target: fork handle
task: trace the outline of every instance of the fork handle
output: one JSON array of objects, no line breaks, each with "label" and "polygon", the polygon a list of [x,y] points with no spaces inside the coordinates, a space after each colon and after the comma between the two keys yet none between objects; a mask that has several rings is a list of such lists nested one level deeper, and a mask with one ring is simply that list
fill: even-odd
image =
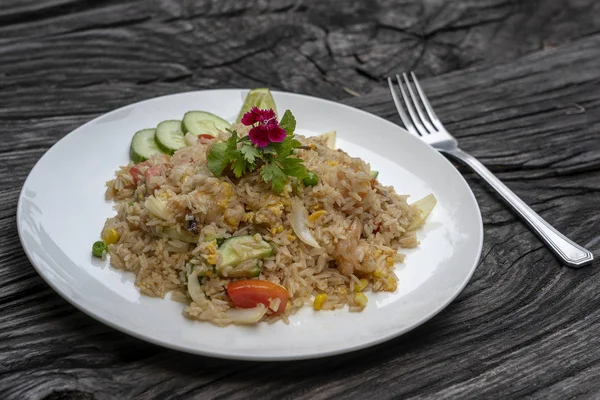
[{"label": "fork handle", "polygon": [[563,262],[567,266],[578,268],[593,262],[593,255],[590,251],[575,243],[559,232],[522,201],[518,196],[505,185],[490,171],[480,162],[474,157],[458,148],[450,150],[440,150],[443,152],[456,158],[472,168],[476,172],[497,192],[514,211],[522,217],[525,221]]}]

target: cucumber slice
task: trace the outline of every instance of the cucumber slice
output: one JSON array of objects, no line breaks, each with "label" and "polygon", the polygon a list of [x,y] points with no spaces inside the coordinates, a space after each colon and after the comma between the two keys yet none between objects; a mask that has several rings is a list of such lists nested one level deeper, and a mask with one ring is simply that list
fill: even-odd
[{"label": "cucumber slice", "polygon": [[133,162],[137,164],[137,163],[145,161],[153,155],[156,154],[161,154],[162,152],[158,147],[154,139],[156,129],[144,129],[135,133],[132,139],[130,149],[130,157]]},{"label": "cucumber slice", "polygon": [[[261,272],[261,270],[258,260],[254,264],[248,265],[244,265],[245,263],[238,266],[232,266],[220,268],[216,268],[216,271],[219,276],[229,278],[255,278],[259,276]],[[227,275],[225,276],[223,271],[227,268]]]},{"label": "cucumber slice", "polygon": [[255,106],[261,109],[272,109],[277,116],[277,111],[276,107],[275,102],[268,88],[257,88],[251,90],[247,95],[241,109],[236,122],[240,123],[242,118],[244,114],[248,112],[251,108]]},{"label": "cucumber slice", "polygon": [[208,134],[216,137],[220,131],[224,131],[231,128],[231,124],[225,120],[213,114],[202,111],[189,111],[184,116],[181,125],[181,130],[185,133],[190,132],[197,136],[201,134]]},{"label": "cucumber slice", "polygon": [[177,120],[167,120],[158,124],[155,135],[155,140],[158,147],[164,152],[171,155],[177,150],[186,146],[184,134],[181,130],[181,121]]},{"label": "cucumber slice", "polygon": [[[265,240],[256,241],[253,235],[245,235],[230,238],[224,241],[217,251],[218,255],[217,272],[220,274],[227,267],[235,267],[250,260],[256,259],[257,260],[274,255],[274,248]],[[260,268],[257,261],[257,263],[237,270],[234,268],[228,268],[227,277],[257,277],[260,273]]]}]

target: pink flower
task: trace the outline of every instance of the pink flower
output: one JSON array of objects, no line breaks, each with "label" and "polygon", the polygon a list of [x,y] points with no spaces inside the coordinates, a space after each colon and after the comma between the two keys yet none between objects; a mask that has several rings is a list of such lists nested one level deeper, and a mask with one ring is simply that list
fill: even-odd
[{"label": "pink flower", "polygon": [[264,147],[273,142],[282,142],[286,136],[286,132],[279,125],[275,113],[272,109],[267,110],[263,110],[253,107],[250,111],[244,114],[241,120],[242,124],[249,126],[254,125],[254,127],[250,130],[249,135],[251,142],[258,147]]}]

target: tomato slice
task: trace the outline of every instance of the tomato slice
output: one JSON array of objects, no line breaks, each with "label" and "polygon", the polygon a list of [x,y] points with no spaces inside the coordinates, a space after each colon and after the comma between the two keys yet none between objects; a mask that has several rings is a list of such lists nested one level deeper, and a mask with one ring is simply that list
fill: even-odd
[{"label": "tomato slice", "polygon": [[[163,166],[160,164],[149,167],[144,174],[146,181],[146,185],[150,185],[150,180],[152,177],[159,176],[162,172]],[[151,190],[157,189],[160,187],[157,185],[153,185],[148,187]]]},{"label": "tomato slice", "polygon": [[129,172],[133,179],[135,185],[137,186],[138,182],[142,181],[144,178],[144,172],[142,172],[143,168],[144,167],[149,165],[149,161],[144,161],[132,167],[129,171]]},{"label": "tomato slice", "polygon": [[259,304],[263,304],[268,308],[272,299],[280,299],[279,307],[272,313],[275,315],[282,313],[286,308],[289,297],[289,292],[282,286],[268,281],[251,279],[249,280],[242,280],[230,283],[227,287],[227,291],[234,305],[239,308],[251,308],[255,307]]},{"label": "tomato slice", "polygon": [[207,134],[199,134],[198,137],[199,142],[203,144],[206,144],[215,138],[213,135]]}]

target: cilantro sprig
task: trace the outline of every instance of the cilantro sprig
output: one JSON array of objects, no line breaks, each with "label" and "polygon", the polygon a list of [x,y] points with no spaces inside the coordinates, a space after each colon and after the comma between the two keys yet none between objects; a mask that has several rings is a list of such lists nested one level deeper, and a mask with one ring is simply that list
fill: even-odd
[{"label": "cilantro sprig", "polygon": [[248,173],[259,169],[261,177],[265,182],[270,183],[273,191],[278,194],[282,192],[284,187],[292,178],[303,179],[309,175],[302,159],[295,156],[294,150],[301,147],[301,143],[294,136],[296,121],[292,113],[287,109],[278,126],[286,132],[285,138],[280,142],[271,142],[264,147],[258,147],[247,137],[240,138],[236,130],[230,131],[231,135],[227,141],[214,144],[210,150],[207,159],[208,167],[215,176],[221,176],[228,167],[237,179]]}]

